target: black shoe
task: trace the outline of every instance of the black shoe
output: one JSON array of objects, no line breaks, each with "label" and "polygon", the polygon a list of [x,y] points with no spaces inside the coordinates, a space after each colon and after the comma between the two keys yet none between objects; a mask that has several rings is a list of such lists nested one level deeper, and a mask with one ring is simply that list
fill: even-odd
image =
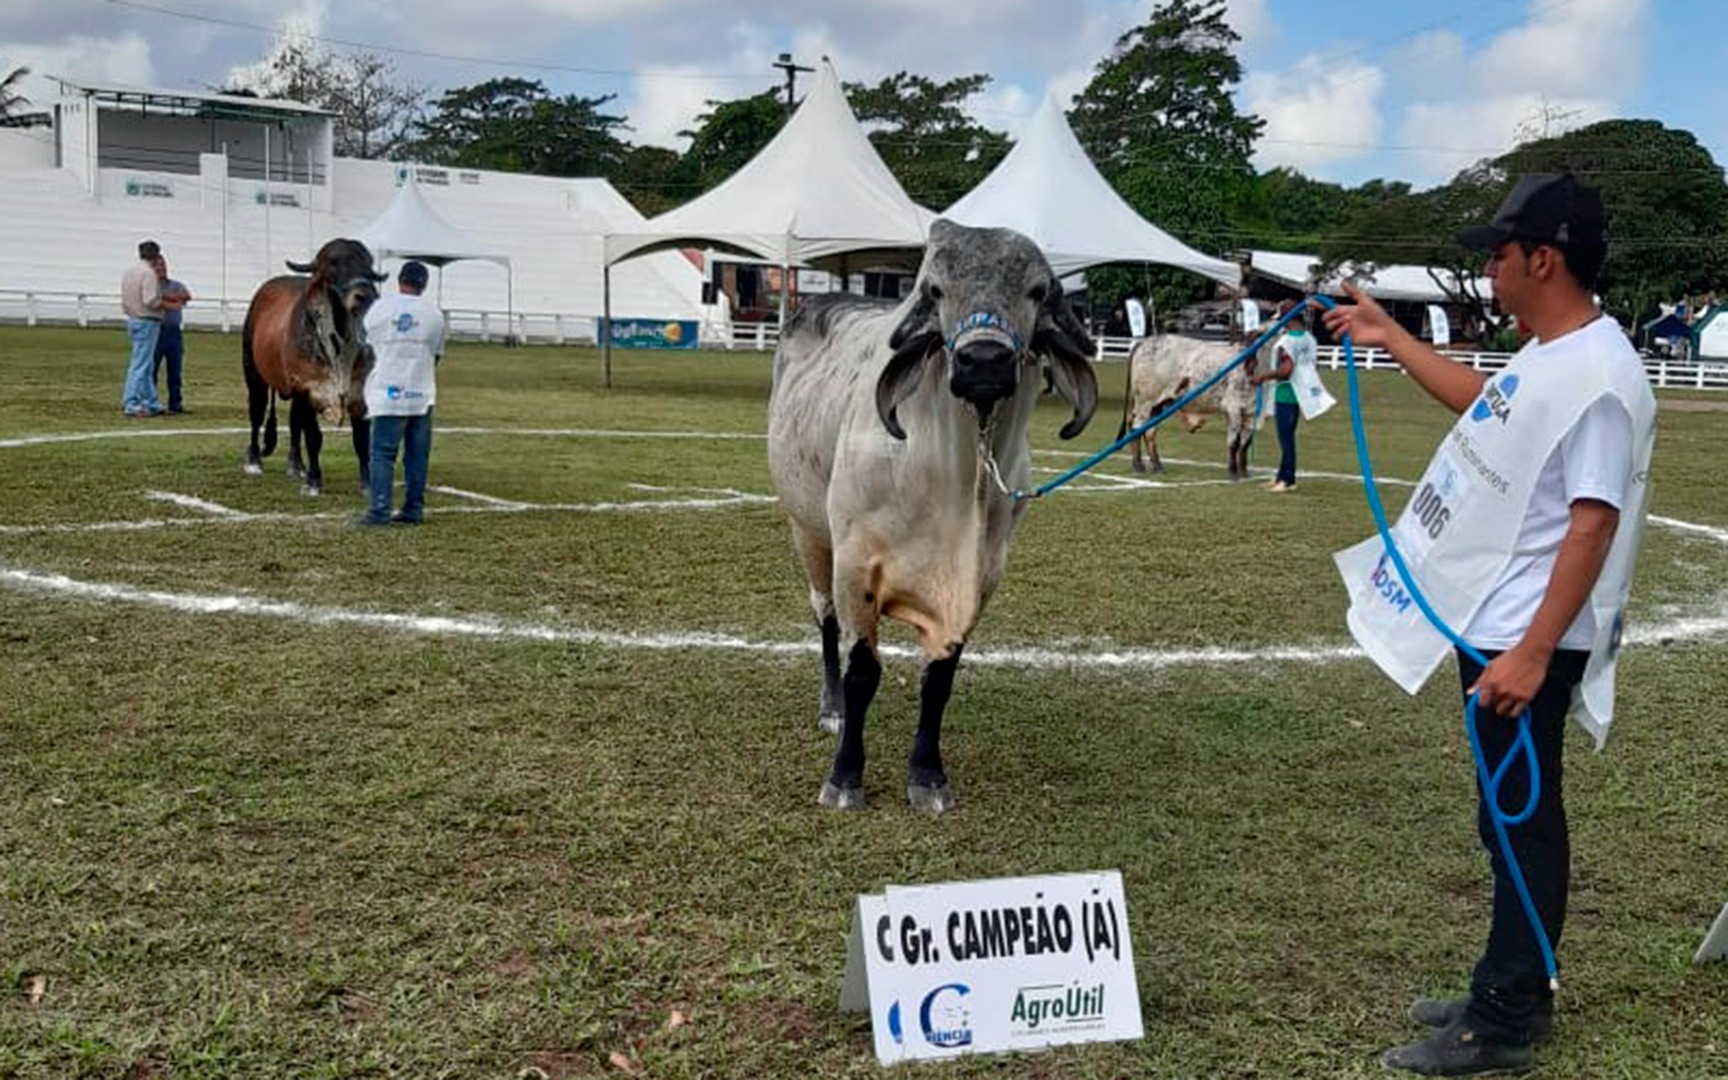
[{"label": "black shoe", "polygon": [[1380,1059],[1386,1067],[1427,1076],[1468,1076],[1520,1074],[1534,1068],[1533,1050],[1529,1045],[1515,1045],[1483,1039],[1460,1020],[1455,1021],[1425,1040],[1391,1049]]},{"label": "black shoe", "polygon": [[[1444,1028],[1464,1017],[1468,1004],[1468,998],[1450,999],[1421,998],[1413,1002],[1408,1009],[1409,1018],[1419,1024],[1434,1028]],[[1542,1044],[1551,1040],[1554,1033],[1554,1007],[1552,998],[1538,1000],[1530,1019],[1530,1033],[1532,1044]]]},{"label": "black shoe", "polygon": [[423,518],[416,516],[408,516],[400,512],[396,512],[389,520],[391,524],[401,525],[418,526],[423,523]]},{"label": "black shoe", "polygon": [[369,515],[363,515],[353,519],[349,523],[350,527],[357,528],[373,528],[384,527],[389,524],[388,519],[373,518]]}]

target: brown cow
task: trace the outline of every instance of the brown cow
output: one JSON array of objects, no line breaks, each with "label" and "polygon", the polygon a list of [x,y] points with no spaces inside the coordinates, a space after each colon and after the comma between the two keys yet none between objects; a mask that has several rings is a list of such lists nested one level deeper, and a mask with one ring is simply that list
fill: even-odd
[{"label": "brown cow", "polygon": [[[250,474],[262,473],[262,457],[272,454],[276,443],[275,395],[290,400],[291,443],[287,473],[304,479],[303,493],[314,496],[322,494],[320,417],[338,424],[345,414],[351,421],[362,492],[368,483],[369,423],[365,420],[363,389],[372,358],[364,336],[363,320],[366,310],[378,297],[377,284],[388,276],[375,271],[371,253],[360,241],[336,238],[323,245],[311,264],[287,262],[288,269],[311,276],[280,276],[266,281],[253,296],[242,330],[243,368],[248,390],[251,437],[244,468]],[[305,441],[306,461],[301,460],[302,435]],[[263,447],[259,445],[260,427],[264,429]]]}]

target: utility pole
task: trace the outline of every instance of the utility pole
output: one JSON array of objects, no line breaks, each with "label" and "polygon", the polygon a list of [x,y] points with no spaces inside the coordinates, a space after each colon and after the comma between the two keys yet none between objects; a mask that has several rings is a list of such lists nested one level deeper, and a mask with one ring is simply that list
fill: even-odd
[{"label": "utility pole", "polygon": [[801,72],[813,72],[814,68],[797,65],[788,51],[778,54],[778,60],[772,65],[786,72],[786,100],[785,105],[787,117],[791,117],[794,107],[794,92],[796,73]]}]

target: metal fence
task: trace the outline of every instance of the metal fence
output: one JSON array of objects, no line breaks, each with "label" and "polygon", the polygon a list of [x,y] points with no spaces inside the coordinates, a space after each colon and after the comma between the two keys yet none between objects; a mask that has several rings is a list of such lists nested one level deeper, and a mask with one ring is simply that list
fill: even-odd
[{"label": "metal fence", "polygon": [[[512,339],[521,344],[595,344],[596,317],[569,313],[513,312],[455,308],[445,310],[451,337],[486,342]],[[0,289],[0,322],[19,322],[29,325],[123,325],[124,319],[118,294]],[[1686,361],[1647,357],[1643,363],[1652,385],[1658,388],[1728,391],[1728,362]],[[702,346],[733,351],[772,351],[778,344],[779,326],[771,322],[734,323],[725,328],[705,323],[700,328]],[[242,324],[248,300],[198,299],[185,307],[183,321],[188,327],[233,332]],[[1481,371],[1497,371],[1508,363],[1512,354],[1493,352],[1447,352],[1448,356]],[[1103,363],[1126,361],[1135,341],[1122,337],[1098,337],[1095,359]],[[1397,365],[1383,349],[1358,349],[1357,362],[1365,370],[1397,369]],[[1335,371],[1345,365],[1341,348],[1335,345],[1318,348],[1318,363]]]}]

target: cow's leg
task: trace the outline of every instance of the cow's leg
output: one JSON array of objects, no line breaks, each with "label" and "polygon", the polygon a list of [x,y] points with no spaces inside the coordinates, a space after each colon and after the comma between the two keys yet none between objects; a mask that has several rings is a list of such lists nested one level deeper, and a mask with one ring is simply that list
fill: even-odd
[{"label": "cow's leg", "polygon": [[793,529],[794,547],[804,568],[809,586],[812,611],[821,636],[823,677],[818,710],[818,727],[831,734],[840,734],[843,724],[843,694],[840,652],[840,628],[832,595],[833,553],[826,543],[795,525]]},{"label": "cow's leg", "polygon": [[306,470],[302,452],[302,441],[306,418],[310,411],[309,400],[301,393],[290,398],[289,414],[290,448],[287,463],[287,475],[292,479],[306,479]]},{"label": "cow's leg", "polygon": [[263,473],[262,458],[273,446],[273,439],[268,441],[266,450],[261,451],[259,443],[260,430],[264,427],[269,410],[271,390],[259,375],[251,363],[247,362],[244,366],[245,379],[247,388],[250,429],[249,444],[243,468],[245,473],[258,476]]},{"label": "cow's leg", "polygon": [[862,809],[865,802],[862,778],[865,764],[864,733],[866,712],[877,690],[882,671],[875,643],[880,606],[873,574],[865,562],[845,559],[843,555],[836,563],[833,598],[838,627],[838,644],[846,650],[846,660],[840,688],[842,720],[840,736],[828,779],[824,782],[818,799],[822,805],[842,809]]},{"label": "cow's leg", "polygon": [[1157,428],[1152,428],[1145,437],[1145,441],[1149,463],[1149,471],[1155,475],[1166,471],[1157,447]]},{"label": "cow's leg", "polygon": [[947,655],[928,661],[921,680],[919,725],[910,759],[907,792],[910,806],[942,814],[956,804],[942,764],[940,745],[942,719],[949,699],[964,642],[955,642]]},{"label": "cow's leg", "polygon": [[1227,449],[1229,478],[1233,481],[1240,481],[1247,478],[1246,427],[1239,416],[1232,412],[1227,419]]},{"label": "cow's leg", "polygon": [[321,466],[322,432],[317,413],[308,400],[306,408],[306,424],[304,430],[307,471],[302,493],[312,497],[321,496],[323,488]]},{"label": "cow's leg", "polygon": [[370,445],[371,423],[362,406],[358,411],[351,410],[349,416],[352,432],[352,443],[359,467],[359,492],[364,496],[370,496]]},{"label": "cow's leg", "polygon": [[[1149,433],[1144,433],[1131,441],[1131,462],[1133,473],[1143,473],[1147,471],[1144,448],[1149,445],[1148,438]],[[1130,430],[1138,428],[1150,414],[1136,408],[1133,413],[1129,425]]]}]

